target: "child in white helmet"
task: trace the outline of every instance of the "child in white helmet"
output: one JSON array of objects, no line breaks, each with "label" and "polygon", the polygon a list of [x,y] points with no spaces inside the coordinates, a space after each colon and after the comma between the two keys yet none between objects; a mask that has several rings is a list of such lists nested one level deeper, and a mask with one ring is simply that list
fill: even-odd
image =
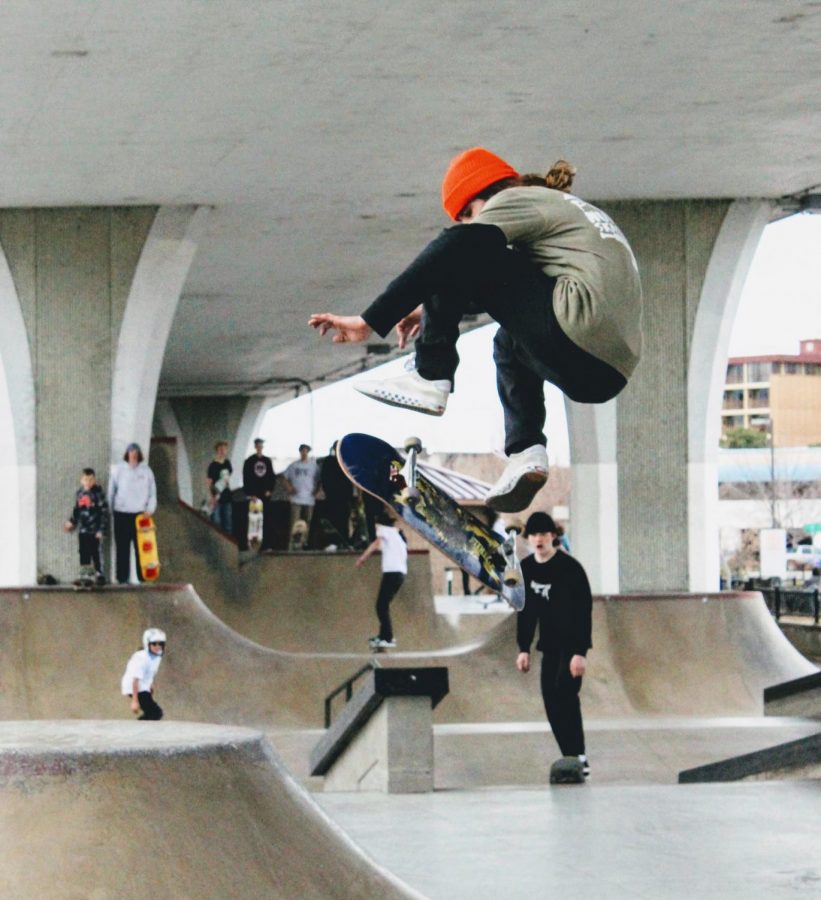
[{"label": "child in white helmet", "polygon": [[131,698],[131,711],[135,714],[142,712],[138,720],[161,720],[164,712],[154,699],[154,681],[164,653],[166,642],[166,633],[157,628],[149,628],[144,631],[142,638],[142,649],[137,650],[129,659],[121,682],[121,688],[123,695]]}]

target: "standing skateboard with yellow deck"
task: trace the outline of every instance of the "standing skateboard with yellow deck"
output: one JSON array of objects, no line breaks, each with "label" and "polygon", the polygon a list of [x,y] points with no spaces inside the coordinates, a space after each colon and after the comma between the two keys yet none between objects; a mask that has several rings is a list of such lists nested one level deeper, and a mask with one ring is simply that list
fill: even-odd
[{"label": "standing skateboard with yellow deck", "polygon": [[155,524],[152,516],[144,512],[136,515],[136,524],[138,555],[138,561],[143,581],[155,581],[159,577],[160,567],[157,545]]},{"label": "standing skateboard with yellow deck", "polygon": [[351,433],[337,442],[337,457],[342,470],[360,489],[378,498],[404,522],[433,544],[465,571],[502,596],[514,610],[522,610],[525,597],[524,584],[515,546],[516,528],[509,529],[507,538],[502,538],[417,471],[416,458],[421,445],[417,438],[406,442],[407,458],[380,438],[360,433]]}]

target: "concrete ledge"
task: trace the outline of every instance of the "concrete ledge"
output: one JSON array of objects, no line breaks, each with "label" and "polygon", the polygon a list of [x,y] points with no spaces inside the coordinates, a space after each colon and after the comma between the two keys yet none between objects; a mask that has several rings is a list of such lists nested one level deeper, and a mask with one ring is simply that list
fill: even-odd
[{"label": "concrete ledge", "polygon": [[[374,744],[365,769],[391,769],[415,767],[430,771],[430,787],[404,785],[402,789],[394,779],[394,790],[432,790],[432,726],[431,711],[449,691],[447,667],[373,669],[369,675],[310,754],[310,770],[312,775],[326,776],[326,784],[339,789],[362,789],[363,779],[358,776],[340,779],[338,772],[328,781],[329,774],[354,742],[365,736]],[[412,754],[405,751],[415,745],[426,761],[407,761]],[[378,711],[380,720],[375,727],[370,724]],[[383,779],[384,789],[390,789],[390,778]],[[396,741],[396,731],[402,732],[402,740]],[[404,757],[404,762],[397,763],[398,756]]]},{"label": "concrete ledge", "polygon": [[821,733],[808,737],[680,772],[678,779],[679,783],[726,782],[747,779],[763,780],[788,777],[809,778],[821,778]]}]

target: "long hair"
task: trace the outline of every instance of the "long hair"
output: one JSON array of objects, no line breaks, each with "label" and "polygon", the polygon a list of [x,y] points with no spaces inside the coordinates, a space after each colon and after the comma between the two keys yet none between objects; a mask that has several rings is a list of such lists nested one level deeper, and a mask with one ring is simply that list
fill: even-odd
[{"label": "long hair", "polygon": [[470,199],[482,199],[486,200],[505,189],[514,187],[531,186],[545,187],[569,193],[578,170],[566,160],[560,159],[544,175],[532,173],[525,174],[499,180],[490,185]]}]

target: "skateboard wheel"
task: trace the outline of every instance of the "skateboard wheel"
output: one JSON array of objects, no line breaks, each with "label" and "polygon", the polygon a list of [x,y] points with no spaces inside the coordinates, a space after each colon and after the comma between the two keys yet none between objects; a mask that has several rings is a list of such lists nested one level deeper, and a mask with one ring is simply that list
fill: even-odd
[{"label": "skateboard wheel", "polygon": [[421,452],[423,445],[421,439],[417,437],[413,436],[407,438],[404,443],[404,449],[407,451],[416,450],[417,452]]},{"label": "skateboard wheel", "polygon": [[510,568],[505,570],[503,580],[504,585],[508,587],[514,587],[521,583],[521,575],[519,570],[515,568]]},{"label": "skateboard wheel", "polygon": [[142,528],[150,527],[149,526],[151,521],[146,518],[141,518],[138,522],[138,526]]},{"label": "skateboard wheel", "polygon": [[142,551],[145,553],[150,552],[153,548],[153,544],[150,542],[144,542],[142,545]]}]

